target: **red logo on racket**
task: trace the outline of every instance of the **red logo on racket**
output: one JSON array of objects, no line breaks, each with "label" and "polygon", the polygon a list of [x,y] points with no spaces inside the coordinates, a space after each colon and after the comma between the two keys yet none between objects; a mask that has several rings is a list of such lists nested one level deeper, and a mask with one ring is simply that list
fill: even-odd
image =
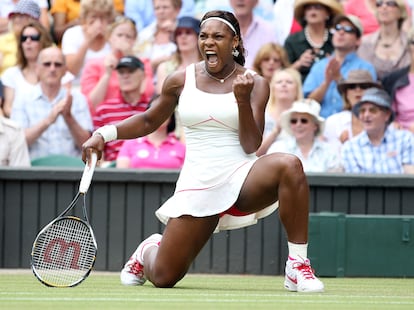
[{"label": "red logo on racket", "polygon": [[[73,248],[73,255],[70,268],[75,269],[80,269],[78,262],[80,254],[81,247],[79,242],[72,241],[68,243],[64,239],[60,238],[55,238],[49,242],[47,246],[44,254],[44,258],[45,262],[50,263],[54,262],[57,264],[63,266],[66,264],[64,258],[69,250]],[[54,251],[56,245],[59,245],[59,252],[56,258],[55,255],[51,256],[52,251]]]}]

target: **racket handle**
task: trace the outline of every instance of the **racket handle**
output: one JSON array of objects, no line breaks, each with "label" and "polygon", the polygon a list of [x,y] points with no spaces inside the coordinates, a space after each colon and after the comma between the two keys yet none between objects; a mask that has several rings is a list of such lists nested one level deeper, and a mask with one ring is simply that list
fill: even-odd
[{"label": "racket handle", "polygon": [[87,162],[84,169],[80,183],[79,190],[80,193],[84,194],[87,192],[91,182],[95,167],[96,167],[97,159],[97,154],[93,152],[91,154],[91,163]]}]

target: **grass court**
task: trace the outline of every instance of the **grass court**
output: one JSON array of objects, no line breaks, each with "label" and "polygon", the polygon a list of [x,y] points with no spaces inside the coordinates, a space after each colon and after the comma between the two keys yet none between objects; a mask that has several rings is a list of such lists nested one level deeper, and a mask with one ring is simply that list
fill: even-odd
[{"label": "grass court", "polygon": [[193,309],[250,309],[254,310],[263,309],[332,309],[336,310],[345,309],[359,310],[382,309],[414,309],[414,279],[378,278],[322,278],[325,285],[325,293],[317,294],[301,294],[289,292],[283,289],[283,276],[221,275],[209,275],[189,274],[172,289],[161,289],[155,288],[148,282],[142,287],[126,287],[121,285],[119,279],[119,273],[102,272],[92,271],[90,276],[78,286],[71,288],[49,288],[40,283],[29,270],[14,270],[0,269],[0,309],[60,309],[74,309],[79,310],[88,309],[178,309],[182,310]]}]

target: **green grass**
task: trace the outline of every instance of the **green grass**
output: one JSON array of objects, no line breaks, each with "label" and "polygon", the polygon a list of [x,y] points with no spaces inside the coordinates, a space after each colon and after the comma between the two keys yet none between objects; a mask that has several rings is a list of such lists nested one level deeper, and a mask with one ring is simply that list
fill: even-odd
[{"label": "green grass", "polygon": [[28,271],[9,271],[0,269],[0,309],[100,309],[178,309],[182,310],[191,309],[316,309],[357,309],[367,310],[372,309],[414,309],[414,279],[374,278],[323,278],[326,289],[326,293],[316,294],[301,294],[288,292],[283,287],[283,277],[279,276],[197,275],[188,275],[172,289],[155,289],[148,281],[143,287],[125,287],[120,284],[118,273],[102,273],[93,271],[88,279],[75,288],[49,288],[44,286]]}]

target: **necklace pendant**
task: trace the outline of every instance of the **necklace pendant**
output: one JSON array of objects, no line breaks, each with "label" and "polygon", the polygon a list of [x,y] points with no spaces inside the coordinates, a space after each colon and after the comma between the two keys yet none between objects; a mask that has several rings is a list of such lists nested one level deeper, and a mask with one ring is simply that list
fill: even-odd
[{"label": "necklace pendant", "polygon": [[220,83],[224,84],[222,83],[224,83],[224,79],[220,79],[220,81],[219,79]]}]

